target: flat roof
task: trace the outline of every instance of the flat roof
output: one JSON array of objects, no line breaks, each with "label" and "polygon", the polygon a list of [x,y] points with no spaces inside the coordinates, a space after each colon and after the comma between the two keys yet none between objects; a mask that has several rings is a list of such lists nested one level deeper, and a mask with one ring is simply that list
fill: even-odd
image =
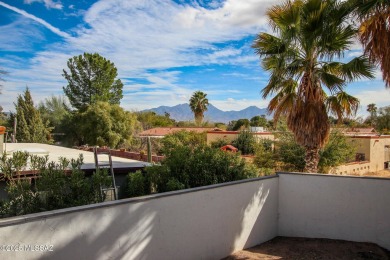
[{"label": "flat roof", "polygon": [[146,130],[140,133],[139,136],[163,136],[177,132],[182,131],[187,131],[201,133],[209,131],[215,129],[215,127],[156,127],[158,128],[154,128]]},{"label": "flat roof", "polygon": [[[238,134],[241,132],[239,131],[209,131],[206,133],[211,134]],[[250,133],[254,135],[272,135],[275,133],[266,131],[262,132],[255,132],[247,131]]]},{"label": "flat roof", "polygon": [[[79,153],[83,155],[83,164],[80,169],[87,170],[94,170],[95,168],[94,153],[92,152],[58,146],[46,144],[34,143],[7,143],[3,145],[4,151],[5,152],[10,155],[16,151],[26,151],[32,154],[35,154],[39,156],[43,156],[48,155],[50,161],[58,162],[60,157],[63,157],[69,159],[76,159],[79,157]],[[113,168],[115,169],[142,168],[150,165],[150,163],[136,160],[112,156]],[[109,162],[108,155],[101,154],[99,157],[99,164],[108,164]]]}]

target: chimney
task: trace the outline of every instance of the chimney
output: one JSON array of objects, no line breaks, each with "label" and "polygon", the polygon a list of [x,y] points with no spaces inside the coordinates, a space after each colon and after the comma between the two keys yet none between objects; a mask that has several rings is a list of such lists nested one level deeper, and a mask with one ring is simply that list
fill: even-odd
[{"label": "chimney", "polygon": [[4,146],[4,137],[6,129],[6,127],[2,126],[0,126],[0,154],[3,154]]}]

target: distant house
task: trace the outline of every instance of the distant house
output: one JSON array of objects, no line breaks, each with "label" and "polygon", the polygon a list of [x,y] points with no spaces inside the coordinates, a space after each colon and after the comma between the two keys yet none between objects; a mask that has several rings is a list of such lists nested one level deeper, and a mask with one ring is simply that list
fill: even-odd
[{"label": "distant house", "polygon": [[[225,140],[229,143],[230,143],[237,138],[240,132],[241,131],[222,131],[219,129],[217,130],[213,129],[212,131],[208,131],[207,134],[207,144],[211,144],[213,142],[220,140]],[[264,139],[274,140],[274,134],[275,133],[262,131],[263,132],[253,132],[254,131],[251,132],[257,141]]]},{"label": "distant house", "polygon": [[356,150],[356,155],[354,161],[334,168],[331,172],[338,174],[358,174],[362,175],[369,172],[375,172],[389,168],[390,156],[390,135],[379,135],[375,133],[362,134],[365,132],[357,132],[354,134],[350,134],[351,132],[345,134],[349,137],[349,141],[355,146]]},{"label": "distant house", "polygon": [[335,130],[339,131],[345,135],[349,136],[354,135],[374,135],[378,133],[376,132],[375,128],[370,127],[372,128],[333,128],[333,130]]},{"label": "distant house", "polygon": [[166,135],[181,131],[186,131],[200,133],[204,133],[210,131],[215,130],[215,128],[209,127],[157,127],[159,128],[155,128],[149,129],[144,131],[139,134],[140,137],[152,137],[161,138],[165,136]]}]

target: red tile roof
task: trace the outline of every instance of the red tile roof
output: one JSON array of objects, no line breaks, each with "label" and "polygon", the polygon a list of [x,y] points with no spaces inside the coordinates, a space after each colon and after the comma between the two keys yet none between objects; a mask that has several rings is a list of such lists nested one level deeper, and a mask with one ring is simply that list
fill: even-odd
[{"label": "red tile roof", "polygon": [[238,150],[239,149],[231,145],[226,145],[220,148],[220,149],[224,151],[230,151],[237,152]]},{"label": "red tile roof", "polygon": [[175,132],[182,131],[191,131],[199,133],[202,133],[213,130],[214,128],[194,127],[157,127],[159,128],[154,128],[146,130],[140,133],[139,136],[161,136],[161,137],[166,135],[171,134]]}]

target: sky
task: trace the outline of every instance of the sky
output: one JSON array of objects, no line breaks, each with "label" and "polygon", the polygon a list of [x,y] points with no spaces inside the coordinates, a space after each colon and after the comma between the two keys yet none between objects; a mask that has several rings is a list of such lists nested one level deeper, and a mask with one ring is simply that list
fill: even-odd
[{"label": "sky", "polygon": [[[265,109],[269,100],[262,99],[260,92],[268,83],[268,74],[261,69],[260,60],[251,47],[256,35],[261,32],[271,32],[265,14],[267,8],[284,1],[274,0],[81,0],[76,1],[64,0],[0,0],[0,68],[7,71],[0,96],[0,105],[7,111],[13,111],[17,96],[29,87],[35,104],[53,95],[64,95],[63,88],[67,83],[62,74],[68,59],[85,52],[98,53],[113,62],[118,70],[118,76],[124,84],[121,106],[127,110],[138,111],[165,105],[170,106],[187,103],[193,92],[199,90],[206,93],[210,103],[223,111],[240,110],[253,105]],[[362,80],[348,85],[346,91],[360,99],[361,105],[358,115],[366,115],[367,104],[374,103],[379,107],[390,105],[390,90],[385,89],[381,73],[377,69],[375,80]],[[361,55],[362,51],[360,44],[354,44],[351,50],[344,55],[346,60]]]}]

